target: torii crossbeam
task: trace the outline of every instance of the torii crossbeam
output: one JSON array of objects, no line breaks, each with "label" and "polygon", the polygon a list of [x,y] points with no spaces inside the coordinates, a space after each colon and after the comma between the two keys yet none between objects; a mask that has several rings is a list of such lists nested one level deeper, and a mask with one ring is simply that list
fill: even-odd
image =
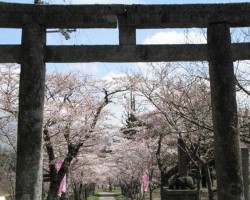
[{"label": "torii crossbeam", "polygon": [[[40,200],[42,196],[42,132],[45,78],[45,62],[144,62],[167,61],[209,61],[211,84],[213,120],[215,139],[215,156],[218,184],[218,196],[220,200],[243,200],[243,190],[239,144],[239,133],[237,129],[237,119],[236,98],[233,67],[233,61],[250,59],[250,43],[231,44],[230,33],[230,27],[250,27],[250,3],[228,4],[159,5],[69,5],[65,6],[57,5],[41,5],[0,3],[0,28],[22,28],[22,45],[0,45],[0,63],[16,62],[21,64],[19,103],[17,161],[16,200]],[[119,45],[67,46],[46,46],[46,28],[119,28]],[[179,28],[193,28],[208,28],[208,44],[155,45],[136,45],[136,29]]]}]

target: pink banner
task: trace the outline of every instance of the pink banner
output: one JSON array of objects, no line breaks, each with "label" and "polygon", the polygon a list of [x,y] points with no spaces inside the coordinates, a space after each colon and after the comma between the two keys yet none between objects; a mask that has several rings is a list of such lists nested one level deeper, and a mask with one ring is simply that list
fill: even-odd
[{"label": "pink banner", "polygon": [[[59,191],[58,192],[58,196],[62,197],[61,196],[63,192],[64,194],[66,191],[66,176],[64,176],[60,184]],[[57,172],[59,171],[63,163],[63,160],[59,159],[56,164],[56,168]]]},{"label": "pink banner", "polygon": [[149,174],[147,170],[145,170],[142,178],[141,187],[141,193],[147,192],[148,191],[149,183]]}]

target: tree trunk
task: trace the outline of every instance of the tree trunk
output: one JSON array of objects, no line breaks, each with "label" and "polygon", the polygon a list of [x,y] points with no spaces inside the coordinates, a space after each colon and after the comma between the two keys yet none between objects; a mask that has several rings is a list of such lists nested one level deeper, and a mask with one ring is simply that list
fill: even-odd
[{"label": "tree trunk", "polygon": [[160,171],[160,192],[161,198],[164,196],[163,191],[163,187],[167,185],[168,184],[166,180],[164,174],[165,176],[165,170],[162,163],[161,156],[161,150],[162,144],[163,134],[160,134],[159,137],[157,144],[158,143],[156,154],[157,161],[158,167]]},{"label": "tree trunk", "polygon": [[217,178],[218,198],[220,200],[224,200],[228,199],[233,200],[240,200],[244,199],[242,174],[241,167],[241,160],[239,144],[239,137],[238,124],[235,83],[232,54],[230,28],[228,24],[224,22],[221,23],[210,24],[208,28],[208,45],[209,63],[210,83],[211,91],[212,111],[214,134],[216,174]]},{"label": "tree trunk", "polygon": [[59,183],[55,181],[51,181],[50,184],[48,194],[47,200],[56,200],[58,196],[58,193],[60,184],[57,184]]},{"label": "tree trunk", "polygon": [[161,183],[160,187],[160,191],[161,199],[164,195],[163,187],[167,185],[168,183],[168,182],[164,175],[165,175],[165,173],[161,171],[160,174],[161,174],[160,179]]},{"label": "tree trunk", "polygon": [[198,163],[197,170],[197,175],[196,173],[197,179],[197,184],[196,182],[197,186],[197,200],[200,200],[201,198],[201,191],[200,193],[201,189],[201,173],[200,166]]},{"label": "tree trunk", "polygon": [[75,183],[77,182],[73,181],[72,180],[72,185],[74,196],[74,200],[83,200],[83,195],[84,197],[83,192],[83,186],[82,182]]},{"label": "tree trunk", "polygon": [[17,150],[16,175],[16,200],[41,200],[42,196],[43,166],[42,129],[43,121],[44,93],[45,89],[45,72],[44,53],[46,42],[46,29],[41,25],[34,23],[24,24],[22,35],[22,56],[20,80],[19,97],[18,129]]},{"label": "tree trunk", "polygon": [[125,191],[124,186],[121,186],[121,194],[124,195],[125,195]]},{"label": "tree trunk", "polygon": [[149,199],[152,200],[153,200],[153,192],[152,187],[149,187]]},{"label": "tree trunk", "polygon": [[87,184],[85,184],[84,187],[84,193],[85,199],[87,199],[89,195]]},{"label": "tree trunk", "polygon": [[205,164],[202,164],[201,171],[201,183],[203,188],[206,188],[207,186],[207,177],[206,168]]}]

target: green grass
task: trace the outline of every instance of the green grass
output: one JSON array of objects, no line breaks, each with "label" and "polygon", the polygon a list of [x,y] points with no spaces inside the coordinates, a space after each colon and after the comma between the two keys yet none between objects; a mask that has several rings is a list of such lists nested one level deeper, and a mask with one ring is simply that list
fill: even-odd
[{"label": "green grass", "polygon": [[[87,200],[98,200],[98,192],[109,192],[109,190],[107,189],[99,189],[95,191],[95,195],[89,196]],[[159,200],[160,198],[160,190],[158,189],[154,191],[153,194],[153,199],[155,200]],[[127,198],[122,195],[118,195],[120,196],[115,196],[115,199],[118,200],[128,200]],[[116,188],[111,191],[115,193],[121,194],[121,190],[120,188]],[[70,195],[70,200],[74,200],[74,195]],[[149,195],[150,194],[146,193],[146,199],[149,199]]]},{"label": "green grass", "polygon": [[115,199],[118,200],[126,200],[126,198],[122,195],[118,196],[116,196]]},{"label": "green grass", "polygon": [[89,200],[97,200],[100,199],[96,196],[90,196],[86,199]]}]

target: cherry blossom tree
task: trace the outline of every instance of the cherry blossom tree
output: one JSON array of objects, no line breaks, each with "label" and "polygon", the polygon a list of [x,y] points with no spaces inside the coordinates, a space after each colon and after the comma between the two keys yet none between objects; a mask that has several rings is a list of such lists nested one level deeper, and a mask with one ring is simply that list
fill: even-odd
[{"label": "cherry blossom tree", "polygon": [[118,143],[118,141],[111,146],[112,154],[107,158],[108,162],[113,164],[110,167],[114,178],[115,176],[117,180],[122,189],[122,192],[126,197],[134,199],[139,192],[140,194],[140,184],[141,178],[143,173],[147,168],[152,166],[152,160],[150,160],[150,156],[147,151],[148,149],[144,146],[145,144],[143,140],[139,141],[133,141],[125,139],[121,139]]},{"label": "cherry blossom tree", "polygon": [[0,185],[0,193],[4,194],[8,194],[11,200],[14,200],[15,188],[15,153],[12,151],[8,149],[0,147],[0,172],[1,176]]},{"label": "cherry blossom tree", "polygon": [[[212,128],[211,113],[209,83],[204,79],[197,77],[191,77],[186,74],[183,77],[184,70],[177,66],[165,63],[161,65],[154,65],[148,66],[150,70],[148,73],[141,73],[128,76],[129,84],[134,85],[134,89],[141,101],[145,101],[147,105],[152,107],[151,108],[154,112],[149,113],[146,118],[152,120],[151,126],[154,127],[155,136],[150,136],[158,141],[156,156],[159,169],[161,173],[161,187],[166,186],[170,177],[175,173],[177,173],[177,161],[175,161],[176,165],[163,164],[166,159],[163,155],[167,148],[171,149],[171,143],[164,142],[169,140],[169,138],[175,138],[175,145],[176,147],[177,138],[181,138],[185,143],[187,152],[191,161],[198,165],[201,161],[200,155],[197,159],[198,149],[200,154],[201,149],[196,146],[202,147],[207,143],[211,148],[213,139]],[[208,151],[212,151],[210,147]],[[205,151],[202,155],[206,155]],[[145,123],[151,124],[150,123],[145,121]],[[214,155],[210,153],[209,156]]]},{"label": "cherry blossom tree", "polygon": [[72,163],[69,174],[70,174],[69,179],[69,181],[73,190],[74,194],[74,199],[77,200],[86,200],[87,198],[90,194],[94,194],[96,185],[98,184],[99,180],[98,174],[96,173],[95,169],[100,163],[98,155],[99,149],[96,145],[95,148],[83,153],[80,153],[79,155]]},{"label": "cherry blossom tree", "polygon": [[[167,136],[175,133],[180,138],[184,141],[186,151],[190,161],[196,168],[201,167],[205,168],[210,198],[213,199],[213,189],[209,176],[214,164],[213,157],[213,131],[210,94],[209,84],[209,80],[206,63],[196,63],[189,65],[171,63],[148,64],[148,70],[130,75],[126,77],[127,85],[133,85],[134,94],[136,92],[140,102],[144,102],[146,109],[154,110],[163,119],[162,126],[165,125],[165,131],[158,131],[158,155],[160,155],[162,145],[161,144],[162,139]],[[246,90],[249,86],[246,76],[241,83],[244,83],[244,87],[240,86],[239,82],[235,82],[238,86],[238,100],[239,112],[242,117],[241,124],[241,132],[249,133],[249,116],[248,112],[249,98]],[[169,175],[174,175],[170,172],[176,172],[176,165],[172,169],[167,170],[162,167],[160,159],[158,163],[159,168],[162,173],[161,177],[163,186],[168,183],[164,180]],[[238,66],[238,70],[236,74],[238,78],[247,74],[242,72],[247,69],[243,66]],[[153,120],[153,125],[160,120]],[[148,119],[152,118],[149,113]]]},{"label": "cherry blossom tree", "polygon": [[9,194],[11,199],[14,199],[15,183],[15,168],[16,146],[16,128],[17,106],[18,86],[19,76],[19,72],[18,67],[11,64],[5,65],[0,65],[0,82],[1,80],[0,91],[1,95],[0,100],[0,108],[1,112],[0,123],[0,170],[1,177],[0,184],[0,191]]},{"label": "cherry blossom tree", "polygon": [[2,142],[6,147],[6,145],[14,151],[16,151],[16,122],[18,106],[17,101],[18,96],[19,80],[19,71],[18,66],[16,66],[11,64],[7,64],[5,65],[1,65],[0,68],[0,83],[1,81],[0,91],[1,95],[0,100],[0,108],[1,112],[0,123],[0,138]]},{"label": "cherry blossom tree", "polygon": [[[75,73],[65,74],[56,74],[47,76],[47,82],[46,87],[47,89],[45,105],[45,114],[44,127],[43,131],[46,150],[48,154],[50,177],[51,178],[48,199],[53,199],[58,193],[59,186],[64,176],[68,173],[72,161],[80,152],[80,148],[83,152],[92,147],[98,144],[98,133],[99,135],[102,129],[100,125],[103,120],[107,119],[108,112],[104,110],[105,106],[111,103],[112,96],[125,89],[117,89],[110,91],[104,88],[104,83],[100,84],[86,76],[82,77]],[[63,159],[63,163],[58,173],[56,170],[56,163],[58,158]]]},{"label": "cherry blossom tree", "polygon": [[[44,137],[44,146],[47,153],[45,157],[45,169],[47,165],[50,177],[50,187],[48,195],[48,199],[52,199],[57,197],[60,183],[63,178],[69,171],[72,161],[76,158],[78,154],[83,153],[92,147],[98,144],[98,135],[104,130],[102,126],[104,121],[107,120],[110,113],[105,107],[112,102],[112,99],[115,94],[126,89],[116,88],[112,87],[113,91],[104,88],[109,88],[107,83],[104,82],[100,83],[88,76],[73,72],[68,74],[56,73],[47,75],[45,100],[43,133]],[[17,124],[18,100],[19,73],[16,66],[5,66],[5,68],[1,68],[0,78],[2,83],[1,88],[0,108],[2,112],[1,123],[1,136],[7,144],[15,149],[16,125]],[[56,165],[58,160],[63,160],[61,168],[57,172]]]}]

